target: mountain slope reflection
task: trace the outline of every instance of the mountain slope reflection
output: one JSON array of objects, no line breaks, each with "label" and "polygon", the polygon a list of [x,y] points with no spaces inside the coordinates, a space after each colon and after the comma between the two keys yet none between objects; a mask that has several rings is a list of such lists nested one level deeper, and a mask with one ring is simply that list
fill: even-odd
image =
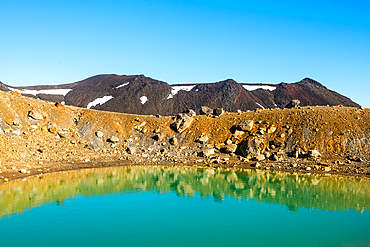
[{"label": "mountain slope reflection", "polygon": [[136,193],[141,191],[174,192],[179,196],[194,196],[198,194],[203,197],[213,197],[215,201],[221,202],[226,198],[231,196],[241,200],[252,199],[256,201],[286,205],[290,210],[294,211],[301,207],[330,210],[350,210],[363,211],[369,209],[370,201],[370,179],[353,177],[295,174],[279,172],[268,172],[256,170],[238,169],[229,169],[170,166],[126,166],[61,172],[31,177],[24,181],[18,180],[0,185],[0,217],[8,214],[19,213],[29,208],[56,201],[61,206],[66,198],[125,193]]}]

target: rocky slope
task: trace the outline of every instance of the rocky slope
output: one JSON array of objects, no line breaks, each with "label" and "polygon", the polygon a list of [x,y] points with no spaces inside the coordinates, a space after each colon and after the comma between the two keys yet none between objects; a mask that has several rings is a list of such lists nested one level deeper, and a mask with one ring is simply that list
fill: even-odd
[{"label": "rocky slope", "polygon": [[150,115],[175,115],[188,109],[192,109],[199,113],[200,107],[205,106],[212,108],[223,108],[230,112],[242,111],[267,108],[282,108],[293,99],[299,99],[302,106],[313,106],[340,105],[356,107],[360,106],[348,98],[326,88],[318,82],[308,78],[296,83],[264,84],[242,84],[230,79],[214,83],[196,84],[170,85],[165,82],[152,79],[143,75],[126,76],[122,75],[98,75],[75,83],[69,84],[49,86],[17,87],[10,87],[4,84],[0,84],[0,90],[7,91],[11,90],[20,92],[24,95],[54,102],[64,102],[68,105],[115,112]]},{"label": "rocky slope", "polygon": [[0,182],[14,178],[47,172],[85,167],[132,164],[183,164],[204,166],[251,167],[266,170],[276,170],[302,172],[320,172],[370,176],[370,111],[364,108],[352,107],[302,107],[290,109],[270,109],[249,111],[227,112],[217,109],[207,115],[180,114],[175,117],[165,116],[140,115],[106,112],[58,104],[26,97],[13,92],[0,92],[0,174]]}]

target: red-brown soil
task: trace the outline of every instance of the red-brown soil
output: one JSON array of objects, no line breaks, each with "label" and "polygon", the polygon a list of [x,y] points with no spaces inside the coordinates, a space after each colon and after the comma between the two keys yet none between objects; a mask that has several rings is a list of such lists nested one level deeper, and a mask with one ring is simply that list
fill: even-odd
[{"label": "red-brown soil", "polygon": [[[136,115],[98,111],[69,106],[62,107],[53,103],[4,92],[0,92],[0,182],[21,177],[53,171],[94,167],[130,164],[166,164],[240,167],[301,172],[337,173],[360,176],[370,176],[370,109],[354,107],[304,107],[292,109],[283,109],[227,112],[218,117],[210,116],[195,116],[193,123],[184,131],[179,133],[170,128],[175,118],[146,115]],[[243,142],[257,137],[261,142],[259,148],[265,159],[257,162],[254,158],[241,155],[240,149]],[[235,133],[235,125],[246,120],[254,120],[254,125],[251,131]],[[226,143],[237,144],[238,150],[234,153],[224,153]],[[213,149],[215,153],[202,158],[202,151]],[[29,118],[30,112],[41,114],[42,119]],[[321,155],[316,157],[308,155],[311,150],[317,150]],[[273,153],[279,158],[275,161],[270,158]],[[200,142],[200,136],[207,136],[206,141]],[[300,151],[298,157],[294,157],[296,149]],[[178,141],[172,145],[173,137]]]}]

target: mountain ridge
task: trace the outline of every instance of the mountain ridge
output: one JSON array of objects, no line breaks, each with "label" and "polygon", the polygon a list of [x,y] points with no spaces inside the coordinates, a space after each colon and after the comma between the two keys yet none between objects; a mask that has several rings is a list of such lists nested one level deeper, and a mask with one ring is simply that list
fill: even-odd
[{"label": "mountain ridge", "polygon": [[307,77],[298,82],[292,83],[286,83],[282,82],[278,84],[268,83],[239,83],[232,79],[228,79],[213,83],[171,84],[142,75],[130,75],[100,74],[72,83],[56,85],[47,85],[20,87],[12,87],[0,82],[0,91],[17,91],[26,96],[56,102],[64,102],[69,105],[107,111],[148,115],[175,115],[188,109],[199,111],[201,106],[207,106],[211,108],[222,108],[231,112],[270,108],[282,108],[293,99],[299,99],[302,106],[329,105],[340,105],[358,107],[360,106],[347,97],[328,89],[317,81]]}]

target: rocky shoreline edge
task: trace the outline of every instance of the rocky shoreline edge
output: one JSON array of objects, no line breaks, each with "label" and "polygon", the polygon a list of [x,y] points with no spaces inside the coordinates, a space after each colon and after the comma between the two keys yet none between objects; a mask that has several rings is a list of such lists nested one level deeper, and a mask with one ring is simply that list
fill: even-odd
[{"label": "rocky shoreline edge", "polygon": [[[300,173],[311,174],[320,174],[328,176],[335,175],[365,177],[370,178],[370,175],[362,173],[356,172],[358,165],[348,165],[343,169],[336,169],[329,171],[325,171],[326,166],[322,167],[313,161],[299,164],[295,163],[290,164],[285,162],[281,163],[269,162],[259,163],[258,168],[256,168],[256,162],[243,163],[232,160],[225,164],[217,164],[211,163],[206,160],[200,160],[189,162],[151,162],[148,160],[143,160],[141,159],[139,163],[134,163],[129,159],[125,160],[119,159],[120,160],[87,162],[69,163],[62,164],[53,162],[48,162],[41,165],[35,165],[31,168],[23,168],[19,169],[15,168],[10,171],[2,173],[0,184],[17,179],[25,179],[31,176],[38,176],[49,173],[54,173],[64,171],[78,170],[83,169],[100,168],[122,166],[134,166],[138,165],[159,166],[189,166],[203,168],[212,168],[249,169],[257,169],[269,172],[282,172],[298,174]],[[307,169],[309,167],[312,169]]]},{"label": "rocky shoreline edge", "polygon": [[106,112],[74,107],[25,97],[15,92],[0,92],[0,183],[33,175],[57,171],[96,167],[139,164],[146,165],[183,165],[215,167],[248,168],[275,171],[335,174],[370,177],[370,110],[365,108],[335,106],[295,107],[280,109],[259,109],[251,111],[225,112],[222,108],[212,109],[201,107],[201,115],[196,115],[192,109],[174,116],[148,116]]}]

